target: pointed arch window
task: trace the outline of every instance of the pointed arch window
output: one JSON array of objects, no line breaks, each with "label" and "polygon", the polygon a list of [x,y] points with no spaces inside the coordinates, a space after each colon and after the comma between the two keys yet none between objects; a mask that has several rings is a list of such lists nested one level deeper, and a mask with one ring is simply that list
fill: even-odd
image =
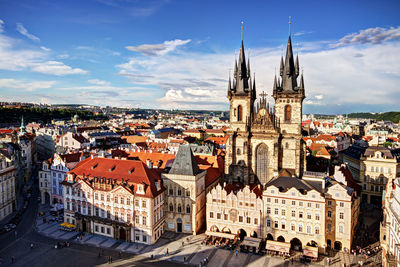
[{"label": "pointed arch window", "polygon": [[182,211],[182,209],[181,204],[178,204],[178,209],[177,210],[180,214]]},{"label": "pointed arch window", "polygon": [[173,205],[171,202],[169,205],[169,211],[172,212],[173,212]]},{"label": "pointed arch window", "polygon": [[239,105],[237,109],[237,115],[238,121],[242,121],[243,117],[242,119],[243,115],[243,109],[241,105]]},{"label": "pointed arch window", "polygon": [[189,203],[186,207],[186,213],[190,214],[191,211]]},{"label": "pointed arch window", "polygon": [[284,118],[286,122],[287,120],[287,122],[291,120],[291,107],[290,105],[286,105],[284,111]]},{"label": "pointed arch window", "polygon": [[256,173],[259,180],[262,184],[266,182],[268,177],[268,149],[266,145],[265,144],[261,144],[257,147],[256,154]]}]

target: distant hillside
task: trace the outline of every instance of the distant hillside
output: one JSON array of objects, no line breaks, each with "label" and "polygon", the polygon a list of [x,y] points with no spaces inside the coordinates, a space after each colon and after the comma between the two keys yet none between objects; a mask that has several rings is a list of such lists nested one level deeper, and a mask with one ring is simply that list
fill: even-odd
[{"label": "distant hillside", "polygon": [[352,113],[348,114],[348,117],[351,118],[362,118],[379,120],[390,121],[397,123],[400,121],[400,112],[396,112],[392,111],[394,112],[376,113]]},{"label": "distant hillside", "polygon": [[71,119],[76,113],[82,119],[93,119],[97,120],[102,119],[106,119],[106,117],[102,115],[94,115],[93,112],[84,110],[62,109],[58,109],[36,108],[25,108],[27,107],[19,108],[12,108],[0,107],[0,123],[20,123],[22,115],[26,124],[33,121],[37,122],[50,123],[52,119]]}]

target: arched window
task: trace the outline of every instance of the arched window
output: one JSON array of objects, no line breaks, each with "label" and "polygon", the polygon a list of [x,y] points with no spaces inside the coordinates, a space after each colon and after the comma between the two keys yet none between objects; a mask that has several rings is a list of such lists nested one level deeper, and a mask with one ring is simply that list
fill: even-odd
[{"label": "arched window", "polygon": [[178,212],[182,212],[182,209],[181,204],[178,204],[178,209],[177,210]]},{"label": "arched window", "polygon": [[290,121],[291,119],[291,107],[290,105],[286,105],[285,108],[284,113],[284,117],[285,121]]},{"label": "arched window", "polygon": [[268,149],[266,145],[262,144],[257,147],[256,156],[256,173],[259,180],[262,184],[266,182],[268,177]]},{"label": "arched window", "polygon": [[181,196],[182,194],[181,188],[178,188],[178,196]]},{"label": "arched window", "polygon": [[186,207],[186,213],[190,214],[191,211],[189,203]]},{"label": "arched window", "polygon": [[243,106],[239,105],[237,111],[237,115],[238,121],[242,121],[243,112],[242,107]]},{"label": "arched window", "polygon": [[169,211],[172,212],[173,212],[173,205],[171,202],[169,205]]}]

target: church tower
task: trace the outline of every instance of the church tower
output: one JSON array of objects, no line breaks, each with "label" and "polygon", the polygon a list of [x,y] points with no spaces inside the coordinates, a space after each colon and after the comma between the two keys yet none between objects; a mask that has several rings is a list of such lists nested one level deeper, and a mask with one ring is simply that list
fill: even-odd
[{"label": "church tower", "polygon": [[254,102],[256,98],[256,92],[252,85],[250,71],[250,64],[249,60],[246,62],[244,47],[242,38],[239,56],[239,61],[235,60],[233,78],[233,82],[229,76],[228,91],[228,98],[230,102],[230,129],[227,133],[229,137],[227,147],[227,152],[225,168],[225,173],[230,173],[230,180],[233,182],[241,181],[240,182],[248,183],[249,171],[248,167],[249,165],[249,130],[251,121],[254,116]]},{"label": "church tower", "polygon": [[273,92],[273,97],[275,100],[275,113],[278,119],[282,136],[281,143],[281,159],[279,168],[284,169],[293,170],[295,175],[300,176],[303,171],[304,165],[304,147],[302,143],[302,104],[305,97],[303,75],[301,74],[298,83],[299,71],[299,61],[297,55],[295,62],[293,55],[291,38],[289,33],[285,60],[281,56],[280,69],[280,77],[274,79]]}]

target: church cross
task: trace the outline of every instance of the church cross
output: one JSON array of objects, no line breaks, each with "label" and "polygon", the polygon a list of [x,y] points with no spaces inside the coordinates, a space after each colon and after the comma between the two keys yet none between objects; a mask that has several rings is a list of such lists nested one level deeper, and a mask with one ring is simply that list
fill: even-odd
[{"label": "church cross", "polygon": [[259,95],[263,98],[265,98],[267,95],[264,91]]}]

